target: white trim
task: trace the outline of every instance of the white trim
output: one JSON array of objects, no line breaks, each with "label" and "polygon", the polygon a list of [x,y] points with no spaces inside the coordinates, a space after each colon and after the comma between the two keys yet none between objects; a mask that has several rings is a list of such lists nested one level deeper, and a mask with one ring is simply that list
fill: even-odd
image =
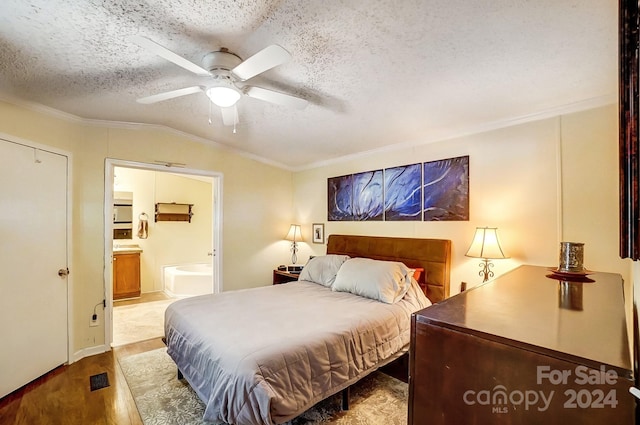
[{"label": "white trim", "polygon": [[455,129],[423,139],[409,141],[347,155],[332,159],[315,162],[300,166],[291,166],[275,161],[208,139],[162,125],[141,123],[88,119],[64,112],[39,104],[0,94],[0,100],[9,103],[37,112],[42,113],[72,122],[103,127],[131,129],[158,129],[236,154],[249,159],[289,171],[297,172],[355,160],[371,155],[404,149],[481,133],[562,115],[618,103],[617,94],[608,94],[538,111],[530,114],[513,117],[507,117],[490,122]]},{"label": "white trim", "polygon": [[0,139],[13,143],[48,152],[58,155],[66,157],[67,162],[66,167],[66,189],[67,195],[66,228],[66,255],[67,267],[71,272],[67,277],[67,363],[72,363],[74,358],[73,354],[74,338],[74,334],[73,325],[74,321],[73,298],[73,274],[74,270],[71,253],[73,252],[72,225],[73,198],[72,183],[72,153],[68,151],[15,136],[6,133],[0,132]]},{"label": "white trim", "polygon": [[547,109],[534,113],[516,117],[500,119],[495,121],[467,127],[462,127],[444,134],[439,134],[433,137],[394,144],[349,155],[342,156],[338,158],[315,162],[303,166],[290,168],[290,170],[295,172],[308,170],[335,164],[354,161],[365,157],[371,155],[389,152],[394,152],[400,150],[458,138],[470,135],[479,134],[490,131],[536,121],[614,104],[618,103],[616,95],[606,95],[577,102],[576,102],[559,107]]},{"label": "white trim", "polygon": [[103,353],[111,350],[107,345],[98,345],[100,346],[87,347],[73,353],[72,354],[73,363],[87,357]]},{"label": "white trim", "polygon": [[222,187],[223,174],[215,171],[186,168],[130,161],[110,158],[105,158],[104,200],[104,231],[104,262],[105,266],[103,275],[104,293],[106,304],[104,315],[105,347],[111,347],[113,332],[113,303],[112,272],[113,228],[112,217],[112,211],[110,207],[113,203],[114,167],[122,167],[161,172],[169,172],[177,174],[212,177],[213,202],[212,210],[212,244],[216,254],[212,258],[214,287],[214,293],[222,292],[222,250],[220,249],[222,242]]},{"label": "white trim", "polygon": [[70,362],[73,358],[72,354],[74,346],[75,336],[73,326],[75,314],[73,292],[73,275],[70,273],[75,271],[73,263],[73,257],[71,254],[73,251],[73,231],[72,233],[73,201],[72,155],[70,151],[67,154],[67,228],[67,267],[71,272],[67,275],[68,291],[68,338],[69,342],[68,349],[68,358]]},{"label": "white trim", "polygon": [[120,121],[112,121],[84,118],[49,107],[36,103],[22,100],[4,95],[0,95],[0,101],[8,103],[36,112],[48,115],[69,122],[100,127],[127,129],[133,130],[150,129],[160,130],[210,146],[268,165],[287,170],[292,171],[293,169],[285,164],[262,157],[252,153],[217,142],[213,140],[198,136],[163,125]]},{"label": "white trim", "polygon": [[113,233],[113,211],[110,207],[113,203],[114,165],[110,164],[110,160],[106,157],[105,162],[104,197],[103,215],[104,223],[104,256],[103,279],[103,285],[104,309],[103,313],[104,327],[104,345],[110,348],[113,335],[113,323],[112,319],[113,305],[112,271]]},{"label": "white trim", "polygon": [[84,123],[87,121],[80,117],[37,103],[23,100],[3,93],[4,94],[0,94],[0,101],[4,102],[28,109],[34,112],[42,113],[53,117],[75,123]]},{"label": "white trim", "polygon": [[215,177],[212,184],[213,214],[212,238],[213,248],[212,264],[213,264],[214,293],[219,293],[223,291],[223,281],[222,277],[223,257],[222,243],[223,235],[222,229],[223,217],[223,174],[219,173],[216,179]]}]

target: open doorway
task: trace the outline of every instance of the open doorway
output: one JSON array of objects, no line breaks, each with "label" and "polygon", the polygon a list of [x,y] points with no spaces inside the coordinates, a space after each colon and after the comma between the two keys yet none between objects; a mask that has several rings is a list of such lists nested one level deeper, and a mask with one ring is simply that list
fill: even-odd
[{"label": "open doorway", "polygon": [[[184,297],[220,292],[221,188],[221,173],[115,160],[107,160],[107,172],[105,178],[105,263],[105,290],[107,305],[105,312],[105,339],[112,347],[163,336],[164,311],[171,302]],[[167,215],[155,214],[159,207],[176,209],[176,213]]]}]

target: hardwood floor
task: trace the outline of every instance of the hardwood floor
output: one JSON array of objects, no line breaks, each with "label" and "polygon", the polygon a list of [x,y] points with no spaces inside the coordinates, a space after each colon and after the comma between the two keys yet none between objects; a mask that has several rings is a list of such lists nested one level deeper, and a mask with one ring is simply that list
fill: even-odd
[{"label": "hardwood floor", "polygon": [[[73,364],[60,367],[0,400],[0,425],[100,425],[104,424],[123,425],[142,425],[136,406],[118,362],[119,358],[164,347],[163,341],[159,338],[115,348],[109,352],[85,358]],[[89,377],[104,372],[108,375],[109,387],[91,391]]]},{"label": "hardwood floor", "polygon": [[160,290],[155,292],[141,293],[140,297],[136,298],[121,300],[113,300],[113,306],[116,307],[120,306],[137,304],[156,301],[172,299]]}]

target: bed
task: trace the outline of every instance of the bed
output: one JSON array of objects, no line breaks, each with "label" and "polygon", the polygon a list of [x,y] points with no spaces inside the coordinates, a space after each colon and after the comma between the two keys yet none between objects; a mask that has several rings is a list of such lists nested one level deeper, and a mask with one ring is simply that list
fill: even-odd
[{"label": "bed", "polygon": [[[331,235],[328,240],[327,255],[309,261],[298,282],[189,298],[172,303],[165,313],[165,332],[168,351],[181,373],[205,404],[204,420],[246,425],[262,425],[279,424],[296,417],[318,402],[344,389],[378,368],[398,358],[408,350],[411,313],[430,304],[424,292],[433,303],[448,297],[451,242],[447,240]],[[423,270],[417,283],[407,272],[406,287],[395,299],[381,301],[368,296],[356,295],[352,288],[343,289],[359,279],[349,272],[364,273],[365,281],[376,280],[378,275],[372,275],[379,265],[386,267],[397,261],[393,267]],[[319,282],[313,273],[321,263],[324,271],[332,268],[326,265],[339,260],[333,282]],[[367,264],[367,259],[383,260]]]}]

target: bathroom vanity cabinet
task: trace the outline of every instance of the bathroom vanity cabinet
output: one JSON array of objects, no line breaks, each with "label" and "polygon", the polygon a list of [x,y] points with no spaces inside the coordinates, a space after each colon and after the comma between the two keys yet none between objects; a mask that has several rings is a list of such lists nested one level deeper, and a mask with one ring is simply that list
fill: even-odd
[{"label": "bathroom vanity cabinet", "polygon": [[139,297],[141,292],[140,273],[140,252],[113,252],[113,300]]}]

